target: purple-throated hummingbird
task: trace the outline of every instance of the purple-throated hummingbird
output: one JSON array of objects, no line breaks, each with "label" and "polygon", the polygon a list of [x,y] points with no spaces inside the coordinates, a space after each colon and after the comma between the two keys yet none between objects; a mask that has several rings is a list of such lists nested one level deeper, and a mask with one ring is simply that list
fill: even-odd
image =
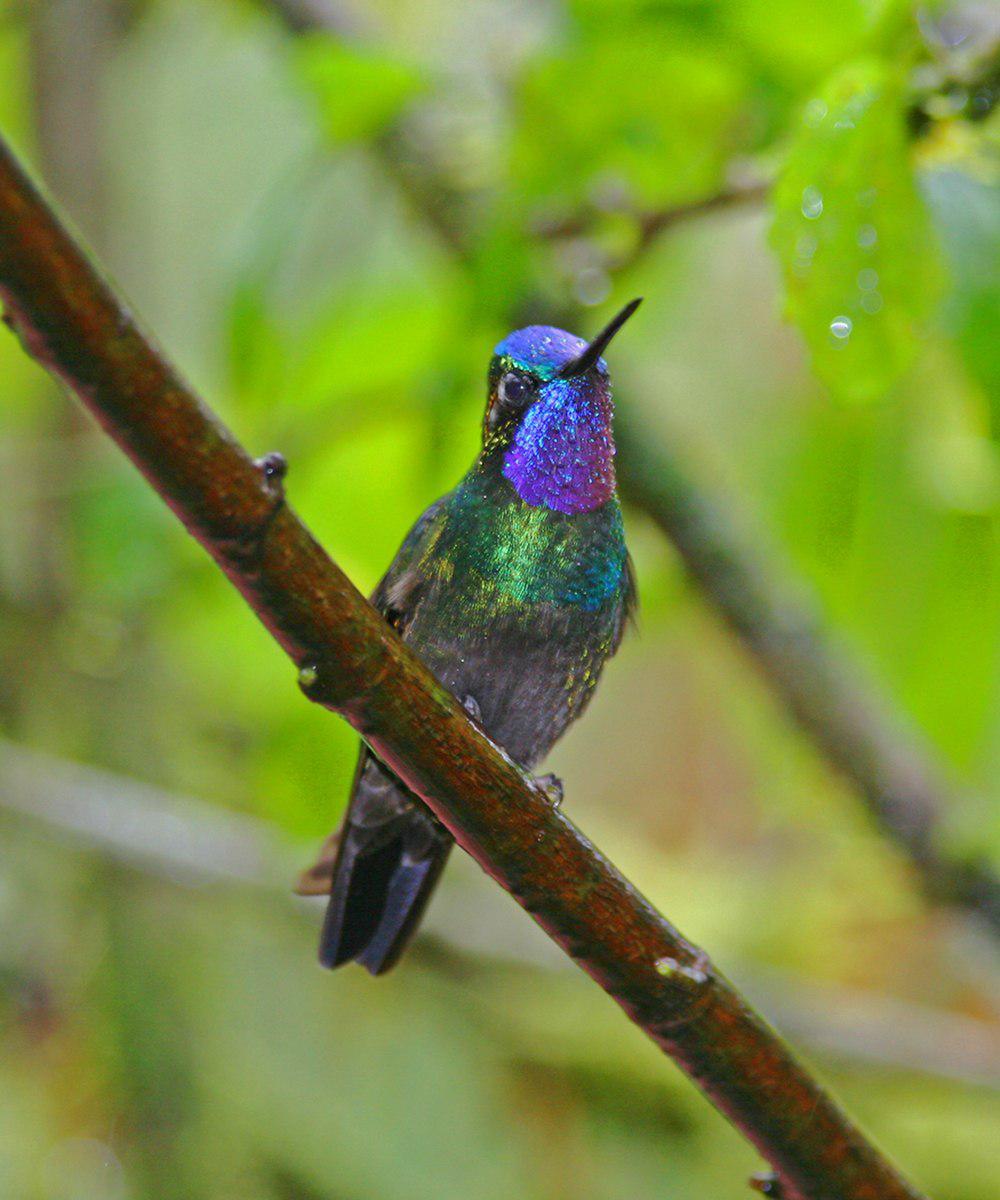
[{"label": "purple-throated hummingbird", "polygon": [[[602,351],[641,302],[634,299],[589,344],[557,327],[533,326],[515,331],[498,344],[490,363],[482,451],[460,484],[421,515],[371,598],[373,604],[490,735],[519,763],[532,770],[587,705],[605,661],[617,650],[636,595],[616,491],[611,386]],[[442,824],[363,745],[347,812],[337,843],[319,959],[329,968],[354,959],[375,975],[391,968],[416,928],[454,841]],[[556,793],[562,788],[551,776],[546,785]]]}]

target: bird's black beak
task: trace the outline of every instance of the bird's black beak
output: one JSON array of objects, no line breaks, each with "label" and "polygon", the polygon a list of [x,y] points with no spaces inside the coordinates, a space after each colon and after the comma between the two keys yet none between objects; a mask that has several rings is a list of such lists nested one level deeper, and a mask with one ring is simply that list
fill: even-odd
[{"label": "bird's black beak", "polygon": [[608,345],[624,324],[634,313],[642,302],[642,298],[636,298],[624,307],[586,347],[580,354],[562,367],[558,374],[562,378],[569,378],[580,375],[592,367],[599,359]]}]

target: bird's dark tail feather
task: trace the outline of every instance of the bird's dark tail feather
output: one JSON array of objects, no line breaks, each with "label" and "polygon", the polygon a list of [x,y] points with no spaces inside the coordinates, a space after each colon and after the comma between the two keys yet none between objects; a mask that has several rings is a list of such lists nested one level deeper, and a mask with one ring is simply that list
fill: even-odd
[{"label": "bird's dark tail feather", "polygon": [[320,961],[323,966],[333,968],[353,959],[374,975],[382,974],[393,966],[416,929],[451,849],[451,839],[428,846],[425,840],[417,856],[408,848],[405,834],[373,850],[355,847],[348,826],[334,870],[332,888],[320,942]]}]

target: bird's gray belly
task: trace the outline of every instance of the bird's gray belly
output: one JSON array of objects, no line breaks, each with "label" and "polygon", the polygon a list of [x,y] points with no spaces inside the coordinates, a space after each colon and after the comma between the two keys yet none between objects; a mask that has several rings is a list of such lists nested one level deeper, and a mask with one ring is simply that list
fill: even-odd
[{"label": "bird's gray belly", "polygon": [[478,707],[484,729],[521,765],[532,769],[587,704],[613,636],[614,614],[606,609],[588,613],[574,606],[534,605],[528,611],[500,612],[491,619],[480,618],[473,624],[450,621],[442,611],[419,607],[406,637],[441,682],[462,701],[471,696]]}]

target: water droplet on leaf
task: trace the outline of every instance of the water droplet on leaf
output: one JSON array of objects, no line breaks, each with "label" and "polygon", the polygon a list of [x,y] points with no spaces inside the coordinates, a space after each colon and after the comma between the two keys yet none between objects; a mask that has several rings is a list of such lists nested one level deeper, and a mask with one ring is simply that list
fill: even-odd
[{"label": "water droplet on leaf", "polygon": [[841,315],[835,318],[830,324],[830,331],[834,338],[839,341],[843,341],[850,337],[853,327],[853,323],[849,317]]},{"label": "water droplet on leaf", "polygon": [[611,282],[607,272],[600,268],[591,266],[583,269],[577,274],[574,289],[577,300],[585,306],[592,306],[600,304],[607,298],[611,288]]},{"label": "water droplet on leaf", "polygon": [[801,258],[807,259],[813,257],[818,245],[818,241],[815,235],[810,233],[806,233],[799,236],[796,242],[795,252]]},{"label": "water droplet on leaf", "polygon": [[827,115],[828,111],[828,105],[821,97],[815,97],[806,104],[803,115],[804,123],[811,128],[817,128],[823,121]]},{"label": "water droplet on leaf", "polygon": [[813,220],[818,218],[823,214],[824,204],[822,195],[816,187],[808,186],[803,190],[801,208],[802,214],[808,219]]}]

